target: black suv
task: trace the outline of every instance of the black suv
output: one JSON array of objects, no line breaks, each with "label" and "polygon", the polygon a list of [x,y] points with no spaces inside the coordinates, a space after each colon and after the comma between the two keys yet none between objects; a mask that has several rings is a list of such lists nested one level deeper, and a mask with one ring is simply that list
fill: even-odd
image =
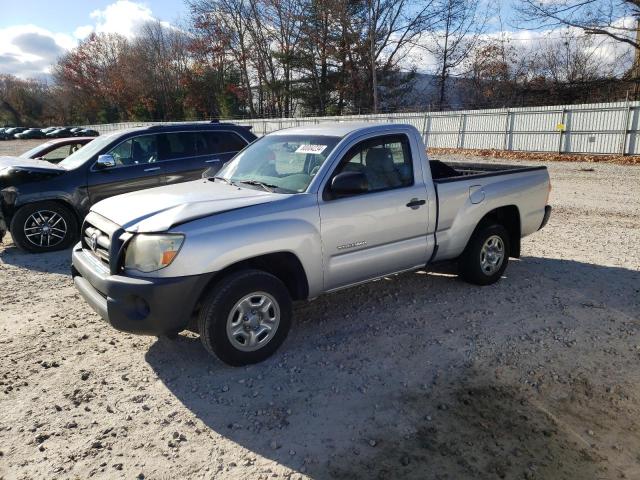
[{"label": "black suv", "polygon": [[9,229],[15,244],[21,249],[32,252],[43,252],[67,248],[75,242],[79,234],[79,226],[93,204],[108,197],[137,190],[201,178],[204,172],[212,175],[237,153],[257,138],[246,127],[224,123],[200,123],[163,125],[125,130],[101,136],[56,165],[43,161],[12,157],[0,157],[0,240]]}]

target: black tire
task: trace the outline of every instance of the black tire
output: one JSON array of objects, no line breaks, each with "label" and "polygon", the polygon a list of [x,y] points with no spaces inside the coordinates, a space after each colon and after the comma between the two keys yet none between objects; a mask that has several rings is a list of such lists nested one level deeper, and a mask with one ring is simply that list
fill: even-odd
[{"label": "black tire", "polygon": [[[290,295],[284,284],[276,277],[268,273],[258,270],[242,270],[228,275],[221,279],[211,290],[205,298],[198,316],[198,332],[206,350],[228,365],[239,366],[257,363],[264,360],[273,354],[285,340],[290,328],[292,313],[292,303]],[[231,313],[238,302],[254,293],[266,293],[271,299],[277,303],[277,310],[271,310],[266,314],[275,316],[275,312],[279,311],[279,320],[271,335],[269,332],[266,336],[271,336],[264,345],[253,351],[242,350],[234,344],[227,333],[227,324]],[[251,334],[250,330],[247,335]]]},{"label": "black tire", "polygon": [[[502,225],[496,224],[492,224],[479,227],[474,233],[459,260],[459,273],[462,279],[470,283],[478,285],[489,285],[499,281],[507,266],[510,253],[510,245],[508,232]],[[496,270],[490,266],[483,267],[483,258],[486,258],[482,252],[483,247],[488,240],[498,238],[502,243],[503,250],[501,263]]]},{"label": "black tire", "polygon": [[[67,207],[59,203],[51,201],[44,201],[23,206],[14,215],[11,222],[10,229],[13,240],[17,247],[25,251],[35,253],[47,252],[65,249],[73,245],[78,236],[78,224],[75,214]],[[49,227],[49,235],[39,236],[27,236],[28,232],[38,232],[37,228],[42,225],[42,221],[48,222],[49,219],[53,219],[51,225],[56,224],[53,228]],[[64,225],[63,229],[57,228]],[[38,220],[40,224],[35,223]]]}]

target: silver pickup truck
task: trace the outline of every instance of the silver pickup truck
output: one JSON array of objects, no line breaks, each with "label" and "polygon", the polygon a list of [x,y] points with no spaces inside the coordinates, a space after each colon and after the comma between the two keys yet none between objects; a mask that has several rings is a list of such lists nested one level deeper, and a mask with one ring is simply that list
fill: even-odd
[{"label": "silver pickup truck", "polygon": [[500,279],[510,257],[519,257],[521,239],[545,226],[552,208],[547,205],[551,188],[547,168],[429,161],[420,133],[411,125],[339,123],[287,129],[264,136],[239,153],[217,173],[194,181],[112,197],[93,206],[82,227],[82,240],[73,248],[72,269],[75,285],[89,304],[116,329],[140,334],[173,335],[186,328],[198,332],[206,349],[231,366],[259,362],[273,353],[285,339],[291,324],[292,301],[310,299],[318,295],[445,260],[458,259],[460,277],[473,284],[488,285]]}]

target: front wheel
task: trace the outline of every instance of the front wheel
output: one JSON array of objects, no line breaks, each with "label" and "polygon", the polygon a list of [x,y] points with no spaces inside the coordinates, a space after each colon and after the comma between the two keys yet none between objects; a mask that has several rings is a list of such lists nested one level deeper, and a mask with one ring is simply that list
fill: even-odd
[{"label": "front wheel", "polygon": [[290,328],[292,313],[292,303],[288,290],[278,278],[268,273],[257,270],[244,270],[228,275],[220,280],[205,299],[198,317],[198,330],[203,344],[207,351],[229,365],[240,366],[260,362],[272,355],[285,339]]},{"label": "front wheel", "polygon": [[507,266],[510,252],[509,234],[502,225],[494,224],[479,229],[474,233],[461,257],[459,262],[460,276],[467,282],[478,285],[489,285],[499,281]]},{"label": "front wheel", "polygon": [[11,222],[10,231],[14,242],[20,249],[30,252],[36,253],[60,250],[70,247],[77,238],[78,224],[74,213],[68,208],[56,202],[48,201],[25,205],[16,212]]}]

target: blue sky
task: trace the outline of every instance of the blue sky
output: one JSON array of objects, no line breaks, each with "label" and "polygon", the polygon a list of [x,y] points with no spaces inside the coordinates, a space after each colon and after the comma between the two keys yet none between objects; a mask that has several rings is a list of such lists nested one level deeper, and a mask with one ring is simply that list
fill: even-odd
[{"label": "blue sky", "polygon": [[[97,10],[103,10],[109,5],[114,4],[115,0],[92,0],[88,1],[66,0],[24,0],[20,1],[11,1],[3,2],[0,18],[0,28],[16,25],[33,24],[55,31],[72,33],[79,25],[91,23],[90,14]],[[135,2],[150,9],[155,17],[171,22],[181,15],[186,15],[187,11],[184,2],[177,0],[154,0]]]},{"label": "blue sky", "polygon": [[4,1],[0,9],[0,73],[16,75],[23,78],[49,79],[50,67],[58,57],[92,32],[102,32],[119,33],[131,38],[139,24],[154,19],[173,24],[187,16],[188,12],[184,2],[180,0],[87,0],[83,1],[61,0],[18,0],[16,1]]}]

